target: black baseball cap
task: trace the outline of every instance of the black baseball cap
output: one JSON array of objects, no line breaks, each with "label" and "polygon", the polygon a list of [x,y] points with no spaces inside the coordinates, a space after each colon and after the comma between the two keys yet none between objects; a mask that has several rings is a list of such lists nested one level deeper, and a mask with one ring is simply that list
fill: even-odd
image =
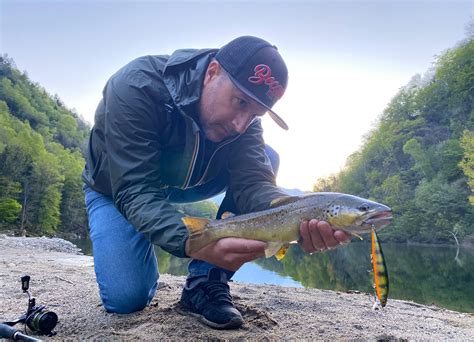
[{"label": "black baseball cap", "polygon": [[283,95],[286,89],[288,80],[288,71],[284,61],[275,46],[260,38],[251,36],[242,36],[233,40],[218,50],[215,58],[228,74],[233,83],[243,92],[268,110],[269,114],[276,123],[285,130],[288,130],[288,126],[281,117],[274,112],[271,108]]}]

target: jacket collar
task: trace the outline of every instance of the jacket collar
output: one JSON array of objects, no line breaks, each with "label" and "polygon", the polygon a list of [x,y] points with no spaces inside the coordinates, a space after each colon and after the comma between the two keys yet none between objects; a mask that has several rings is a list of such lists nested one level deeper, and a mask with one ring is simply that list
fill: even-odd
[{"label": "jacket collar", "polygon": [[[197,107],[200,98],[204,76],[208,66],[219,49],[181,49],[174,52],[168,59],[163,72],[163,80],[171,96],[174,103],[182,113],[192,118],[195,124],[195,130],[199,130],[200,125],[198,116]],[[219,144],[224,145],[234,140],[241,135],[227,138]]]},{"label": "jacket collar", "polygon": [[207,67],[213,57],[218,50],[216,49],[182,49],[174,52],[169,58],[165,66],[163,73],[164,82],[175,104],[188,115],[195,117],[195,109],[201,95],[202,84]]}]

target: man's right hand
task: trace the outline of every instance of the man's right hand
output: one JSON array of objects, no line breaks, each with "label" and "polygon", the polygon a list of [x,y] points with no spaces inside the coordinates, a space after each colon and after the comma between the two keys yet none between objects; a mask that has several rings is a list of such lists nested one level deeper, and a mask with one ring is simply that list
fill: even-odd
[{"label": "man's right hand", "polygon": [[[266,242],[255,240],[251,240],[245,239],[228,237],[230,238],[223,238],[212,243],[191,254],[187,253],[187,255],[194,259],[205,261],[222,268],[235,272],[245,263],[256,259],[265,255]],[[189,249],[188,240],[186,243],[186,253]]]}]

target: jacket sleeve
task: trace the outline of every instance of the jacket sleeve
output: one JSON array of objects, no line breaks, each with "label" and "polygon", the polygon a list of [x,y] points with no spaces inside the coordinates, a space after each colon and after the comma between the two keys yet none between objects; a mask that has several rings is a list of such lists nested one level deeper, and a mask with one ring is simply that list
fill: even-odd
[{"label": "jacket sleeve", "polygon": [[160,175],[160,166],[159,159],[161,147],[159,141],[159,128],[161,124],[156,102],[148,95],[147,88],[151,86],[151,81],[140,71],[133,72],[117,74],[111,78],[104,90],[105,118],[105,144],[112,188],[112,196],[117,208],[136,229],[144,234],[152,243],[160,246],[167,251],[179,257],[185,257],[185,243],[188,236],[187,230],[181,220],[182,215],[165,199],[164,189]]},{"label": "jacket sleeve", "polygon": [[244,213],[268,209],[272,200],[287,195],[283,190],[276,186],[275,176],[272,169],[269,159],[265,152],[265,144],[262,136],[263,132],[260,119],[253,121],[252,124],[233,146],[230,152],[231,157],[229,161],[230,185],[234,198],[235,203],[241,212]]}]

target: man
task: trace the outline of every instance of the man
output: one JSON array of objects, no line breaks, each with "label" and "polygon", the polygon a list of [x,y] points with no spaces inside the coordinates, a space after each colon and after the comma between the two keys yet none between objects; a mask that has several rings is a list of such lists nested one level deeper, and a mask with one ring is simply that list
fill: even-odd
[{"label": "man", "polygon": [[[179,257],[190,257],[189,273],[180,302],[184,312],[200,317],[203,322],[215,328],[238,328],[243,322],[240,312],[234,307],[227,282],[241,265],[264,255],[265,242],[233,238],[222,239],[190,254],[187,248],[188,231],[181,220],[182,216],[171,203],[199,201],[228,190],[218,213],[230,211],[238,214],[267,209],[272,200],[286,194],[276,186],[273,168],[277,169],[278,157],[274,151],[264,144],[260,119],[266,112],[285,130],[288,126],[271,108],[286,90],[288,75],[286,65],[275,47],[260,38],[243,35],[219,49],[179,50],[170,55],[141,57],[127,64],[109,79],[103,91],[103,97],[97,109],[88,147],[87,164],[83,175],[86,201],[98,286],[105,309],[110,312],[128,313],[143,309],[152,299],[156,291],[159,274],[153,244]],[[325,222],[312,220],[301,224],[301,247],[308,252],[322,251],[350,241],[343,231],[335,231]]]}]

